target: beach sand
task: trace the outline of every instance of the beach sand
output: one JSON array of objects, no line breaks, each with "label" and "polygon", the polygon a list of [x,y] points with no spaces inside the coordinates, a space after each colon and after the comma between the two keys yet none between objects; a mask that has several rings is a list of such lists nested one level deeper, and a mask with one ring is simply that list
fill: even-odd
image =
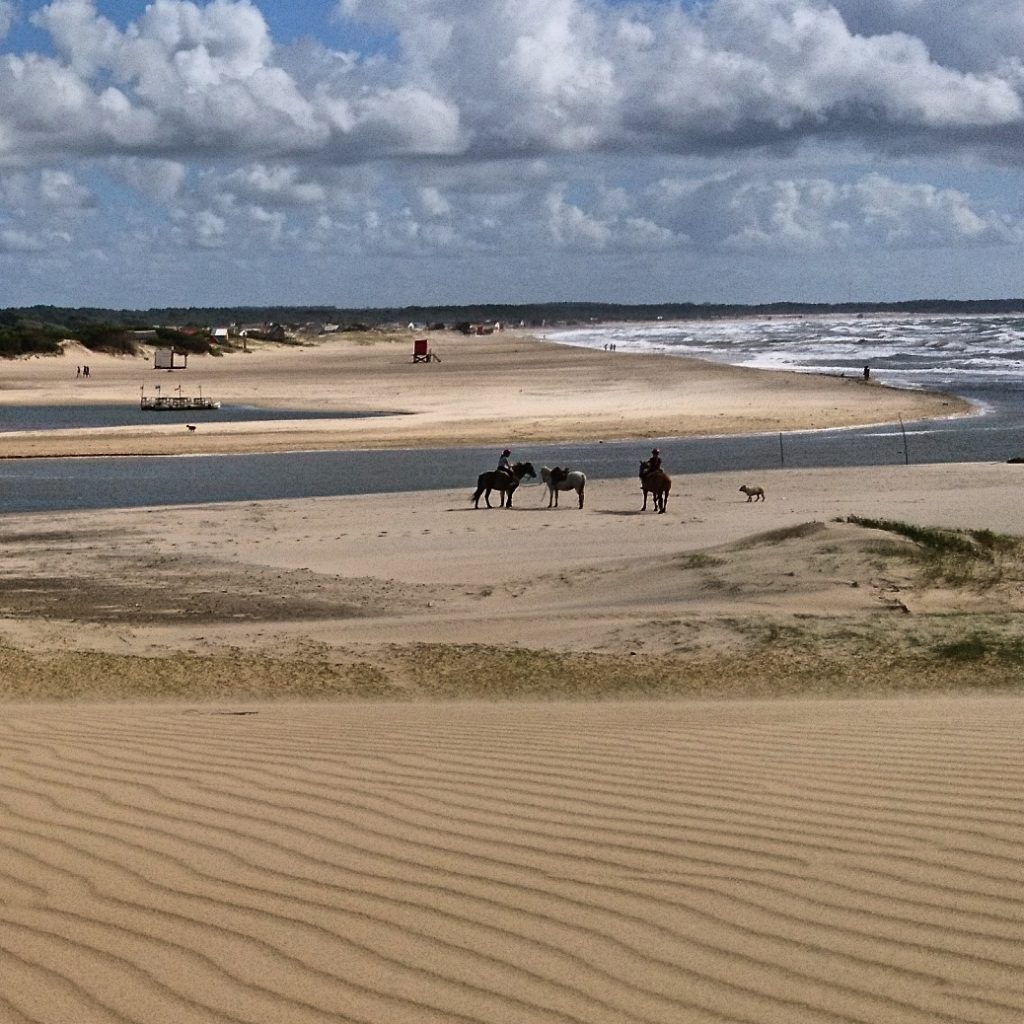
[{"label": "beach sand", "polygon": [[[641,513],[637,480],[590,480],[583,511],[569,497],[550,511],[540,486],[522,486],[513,510],[473,510],[464,490],[165,508],[4,515],[0,529],[0,1023],[208,1022],[667,1022],[930,1024],[947,1021],[1017,1024],[1024,1016],[1024,905],[1019,852],[1024,833],[1020,615],[1024,597],[1019,465],[975,464],[688,475],[676,466],[667,514]],[[468,420],[459,428],[456,385],[422,384],[420,425],[387,419],[378,443],[441,443],[447,428],[475,441],[504,418],[506,439],[524,408],[575,410],[580,435],[612,428],[672,361],[530,345],[534,396],[495,390],[467,396]],[[880,405],[944,401],[841,380],[781,381],[697,366],[666,383],[666,419],[648,407],[654,437],[711,412],[716,402],[686,401],[687,387],[717,389],[732,422],[794,425],[814,412],[802,389],[825,388],[855,423],[885,417]],[[56,360],[14,364],[1,397],[50,403],[69,382],[50,380]],[[173,440],[160,426],[113,440],[105,430],[46,440],[83,454]],[[323,370],[285,389],[272,368],[254,373],[271,405],[290,393],[324,401]],[[397,373],[436,383],[450,360],[366,374],[367,408]],[[560,381],[577,362],[608,388],[579,398]],[[260,423],[237,431],[238,443],[262,451],[282,440]],[[296,364],[316,351],[272,351],[214,359]],[[91,387],[121,366],[92,359]],[[747,504],[740,483],[763,485],[767,501]],[[3,439],[24,455],[33,438]],[[322,440],[348,436],[334,420]]]},{"label": "beach sand", "polygon": [[[230,405],[306,411],[317,415],[309,420],[218,422],[215,413],[198,414],[194,433],[153,413],[150,425],[66,431],[22,431],[3,434],[0,454],[7,457],[281,451],[354,448],[521,444],[527,442],[640,438],[842,426],[963,414],[968,404],[946,396],[896,390],[859,379],[762,371],[665,356],[612,353],[563,346],[509,331],[482,337],[448,333],[431,334],[430,342],[441,362],[412,363],[413,333],[338,335],[307,345],[253,344],[251,351],[189,358],[186,371],[154,371],[152,358],[96,355],[69,343],[63,356],[32,358],[5,365],[0,394],[1,405],[138,404],[142,392],[202,396]],[[75,377],[76,366],[90,364],[90,377]]]}]

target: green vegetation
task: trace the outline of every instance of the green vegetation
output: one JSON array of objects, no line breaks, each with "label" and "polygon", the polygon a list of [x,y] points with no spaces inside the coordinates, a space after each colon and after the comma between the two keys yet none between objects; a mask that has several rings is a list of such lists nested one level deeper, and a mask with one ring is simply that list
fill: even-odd
[{"label": "green vegetation", "polygon": [[1002,636],[991,632],[976,631],[956,641],[937,645],[932,652],[941,659],[962,663],[994,662],[1024,668],[1024,638]]},{"label": "green vegetation", "polygon": [[800,539],[813,536],[827,529],[824,523],[816,521],[810,521],[789,527],[784,527],[750,536],[735,546],[740,550],[766,544],[770,545],[782,543],[789,540]]},{"label": "green vegetation", "polygon": [[157,327],[155,331],[155,341],[163,347],[173,348],[180,352],[186,352],[190,354],[210,354],[214,352],[215,347],[206,333],[193,334],[167,327]]},{"label": "green vegetation", "polygon": [[679,567],[686,570],[693,569],[700,569],[720,567],[727,564],[726,560],[722,558],[709,555],[703,552],[695,552],[679,556],[676,560]]},{"label": "green vegetation", "polygon": [[138,350],[137,344],[129,330],[121,326],[109,324],[81,324],[69,335],[91,351],[113,354],[134,355]]},{"label": "green vegetation", "polygon": [[1024,543],[1019,538],[994,533],[990,530],[959,530],[924,527],[898,521],[849,516],[837,520],[903,537],[915,544],[914,548],[885,547],[884,553],[888,555],[912,555],[921,562],[929,578],[951,585],[972,585],[985,588],[1011,580],[1020,580],[1023,571]]},{"label": "green vegetation", "polygon": [[64,335],[58,330],[42,326],[18,325],[7,325],[0,323],[0,358],[13,358],[28,354],[57,354],[60,350],[60,341]]},{"label": "green vegetation", "polygon": [[144,340],[192,354],[209,353],[215,350],[206,331],[191,333],[172,327],[151,327],[134,320],[119,322],[98,319],[69,311],[64,319],[51,321],[21,316],[16,311],[0,311],[0,358],[14,358],[27,355],[55,355],[60,353],[62,340],[77,341],[90,351],[114,354],[133,355],[138,353],[140,341]]}]

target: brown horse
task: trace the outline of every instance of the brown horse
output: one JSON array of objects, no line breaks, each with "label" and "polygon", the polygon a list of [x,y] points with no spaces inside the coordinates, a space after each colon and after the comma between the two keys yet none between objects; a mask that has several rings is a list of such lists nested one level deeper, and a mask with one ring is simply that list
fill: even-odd
[{"label": "brown horse", "polygon": [[511,468],[511,475],[501,470],[495,470],[481,474],[478,478],[477,488],[470,499],[474,504],[474,508],[478,508],[479,498],[483,495],[488,508],[492,508],[489,497],[493,489],[501,494],[501,508],[512,508],[512,495],[524,477],[537,477],[533,466],[531,462],[520,463],[516,462]]},{"label": "brown horse", "polygon": [[659,513],[666,512],[668,496],[671,488],[671,477],[661,469],[650,471],[648,462],[642,461],[640,465],[639,476],[643,492],[643,502],[642,511],[646,511],[649,492],[653,498],[653,507]]}]

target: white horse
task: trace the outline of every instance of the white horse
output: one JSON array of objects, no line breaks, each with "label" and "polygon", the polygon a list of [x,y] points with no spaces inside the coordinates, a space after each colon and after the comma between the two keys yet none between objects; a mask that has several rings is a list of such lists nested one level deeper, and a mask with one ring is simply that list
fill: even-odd
[{"label": "white horse", "polygon": [[584,495],[586,480],[585,474],[580,471],[559,470],[557,477],[553,482],[553,470],[542,466],[541,473],[542,482],[546,485],[548,494],[548,507],[558,507],[558,492],[563,491],[575,490],[578,496],[579,508],[584,508]]}]

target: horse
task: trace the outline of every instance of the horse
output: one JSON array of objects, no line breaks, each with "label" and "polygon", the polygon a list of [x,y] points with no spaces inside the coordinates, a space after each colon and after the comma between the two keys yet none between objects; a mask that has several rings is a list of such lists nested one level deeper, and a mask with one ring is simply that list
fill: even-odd
[{"label": "horse", "polygon": [[647,507],[648,494],[653,495],[653,504],[656,511],[663,514],[666,510],[668,497],[671,487],[671,479],[667,473],[660,469],[649,471],[649,462],[644,461],[640,463],[639,477],[643,492],[643,505],[641,511],[645,511]]},{"label": "horse", "polygon": [[541,478],[548,490],[548,508],[558,507],[558,492],[563,491],[575,490],[578,496],[578,506],[581,510],[584,506],[584,493],[586,481],[585,473],[578,471],[571,471],[566,469],[542,467],[541,472]]},{"label": "horse", "polygon": [[474,503],[474,508],[478,508],[479,498],[483,495],[488,508],[492,508],[489,498],[492,490],[497,490],[501,495],[501,508],[512,508],[512,495],[524,477],[536,478],[536,474],[533,465],[529,462],[521,463],[517,462],[511,467],[512,475],[500,470],[485,472],[478,477],[477,488],[470,499]]}]

